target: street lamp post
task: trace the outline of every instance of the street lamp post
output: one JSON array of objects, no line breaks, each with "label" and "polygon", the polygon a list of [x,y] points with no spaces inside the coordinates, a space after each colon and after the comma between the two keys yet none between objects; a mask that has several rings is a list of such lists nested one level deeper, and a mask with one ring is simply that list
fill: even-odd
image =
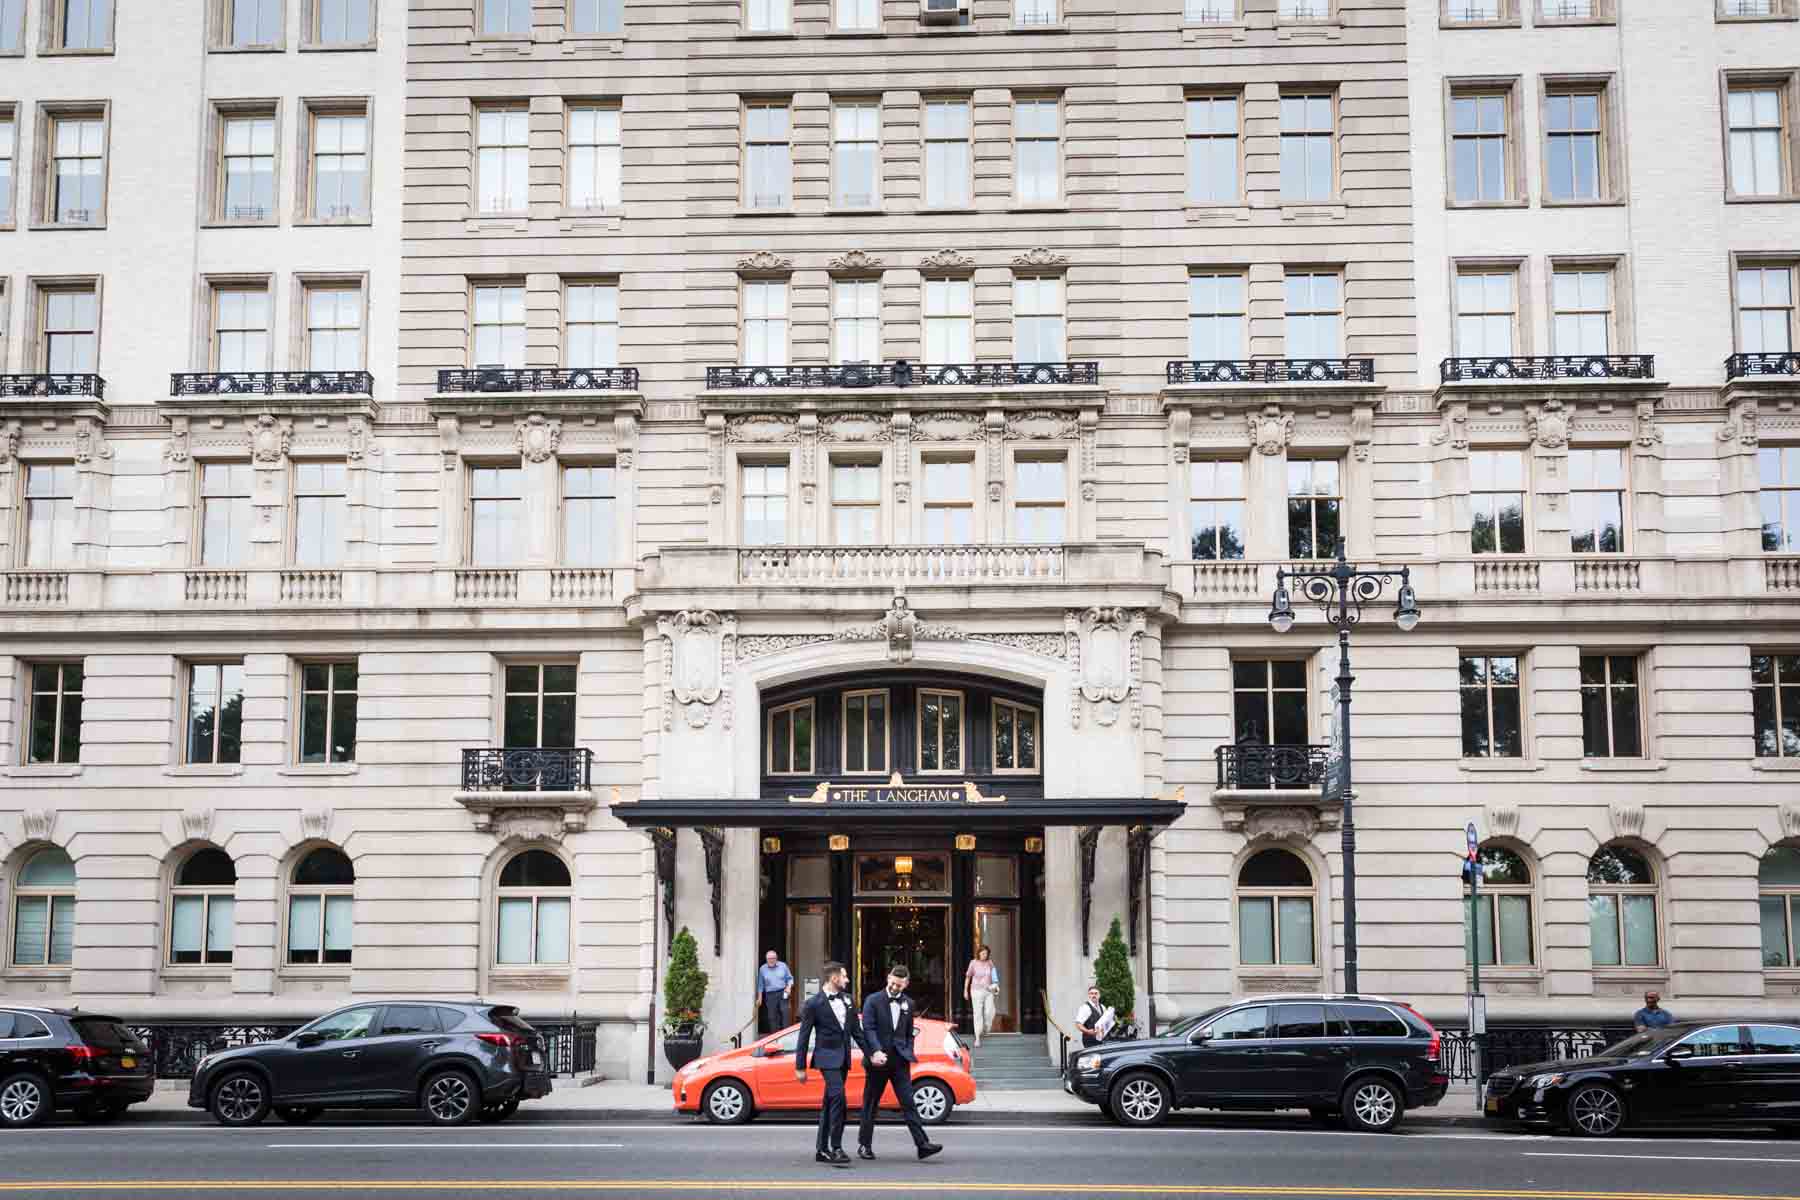
[{"label": "street lamp post", "polygon": [[[1278,634],[1291,630],[1295,619],[1287,583],[1291,579],[1302,596],[1318,603],[1326,619],[1338,632],[1339,663],[1335,689],[1342,742],[1341,759],[1336,765],[1336,787],[1342,803],[1341,833],[1344,907],[1344,990],[1352,995],[1358,993],[1358,965],[1355,856],[1350,709],[1353,678],[1350,670],[1349,637],[1351,628],[1360,621],[1364,605],[1377,599],[1396,574],[1389,570],[1358,570],[1346,560],[1344,539],[1336,541],[1336,560],[1329,568],[1314,571],[1278,569],[1269,622]],[[1411,631],[1421,618],[1407,567],[1398,570],[1399,588],[1393,620],[1402,631]]]}]

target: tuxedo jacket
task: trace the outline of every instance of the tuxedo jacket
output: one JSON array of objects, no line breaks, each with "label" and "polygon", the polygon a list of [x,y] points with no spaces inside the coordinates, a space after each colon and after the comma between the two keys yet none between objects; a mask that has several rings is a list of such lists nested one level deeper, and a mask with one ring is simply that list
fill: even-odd
[{"label": "tuxedo jacket", "polygon": [[823,1069],[846,1069],[850,1066],[849,1047],[852,1041],[863,1050],[865,1057],[873,1051],[859,1020],[855,1004],[847,994],[840,994],[845,1010],[846,1024],[840,1025],[832,1011],[826,992],[820,991],[808,999],[802,1009],[795,1059],[796,1070],[806,1070],[810,1065]]},{"label": "tuxedo jacket", "polygon": [[896,1002],[900,1007],[900,1017],[897,1027],[894,1021],[887,991],[883,990],[872,993],[865,999],[862,1016],[862,1025],[870,1044],[876,1049],[909,1062],[917,1062],[914,1048],[915,1030],[913,1004],[904,992]]}]

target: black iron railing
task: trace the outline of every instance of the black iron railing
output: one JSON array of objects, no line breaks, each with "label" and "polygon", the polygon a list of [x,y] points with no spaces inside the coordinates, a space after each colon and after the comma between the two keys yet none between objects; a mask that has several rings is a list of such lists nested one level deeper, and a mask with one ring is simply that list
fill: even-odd
[{"label": "black iron railing", "polygon": [[1453,357],[1440,360],[1441,382],[1512,380],[1527,381],[1569,379],[1650,379],[1654,377],[1654,355],[1590,355],[1509,356],[1491,357]]},{"label": "black iron railing", "polygon": [[598,1025],[590,1023],[545,1023],[529,1021],[542,1039],[540,1048],[553,1075],[575,1075],[590,1074],[596,1069]]},{"label": "black iron railing", "polygon": [[98,399],[104,397],[105,381],[99,375],[90,373],[39,373],[35,374],[0,374],[0,397],[51,397],[88,396]]},{"label": "black iron railing", "polygon": [[466,792],[511,791],[562,792],[588,789],[591,781],[592,752],[588,749],[566,748],[465,748],[462,753],[462,790]]},{"label": "black iron railing", "polygon": [[776,366],[714,366],[706,369],[706,386],[710,389],[858,388],[932,386],[973,386],[1004,387],[1034,385],[1098,385],[1099,362],[1090,361],[1036,363],[1022,362],[998,362],[967,364],[924,364],[898,360],[888,363]]},{"label": "black iron railing", "polygon": [[1760,352],[1732,354],[1725,361],[1727,379],[1761,376],[1800,376],[1800,352]]},{"label": "black iron railing", "polygon": [[558,368],[505,368],[493,366],[482,366],[473,368],[441,369],[438,373],[438,393],[465,392],[554,392],[636,390],[639,385],[639,370],[629,367]]},{"label": "black iron railing", "polygon": [[191,1078],[199,1061],[213,1049],[236,1047],[283,1038],[299,1027],[300,1023],[232,1024],[195,1022],[131,1025],[132,1030],[149,1046],[153,1071],[158,1078],[177,1079]]},{"label": "black iron railing", "polygon": [[1218,786],[1222,788],[1303,790],[1320,787],[1325,777],[1328,747],[1321,745],[1269,745],[1246,742],[1216,747],[1215,754]]},{"label": "black iron railing", "polygon": [[1336,382],[1373,382],[1375,375],[1373,358],[1333,358],[1325,359],[1178,360],[1166,363],[1166,382],[1173,384]]},{"label": "black iron railing", "polygon": [[1634,1030],[1629,1025],[1592,1027],[1490,1026],[1488,1032],[1478,1038],[1466,1029],[1438,1027],[1442,1037],[1440,1062],[1443,1070],[1452,1080],[1467,1082],[1476,1080],[1477,1067],[1475,1051],[1478,1039],[1482,1048],[1481,1074],[1485,1078],[1509,1067],[1562,1059],[1593,1057],[1606,1047],[1631,1035]]},{"label": "black iron railing", "polygon": [[332,371],[239,372],[180,372],[171,374],[170,396],[238,394],[257,395],[292,394],[323,395],[368,395],[373,393],[372,375],[366,371]]}]

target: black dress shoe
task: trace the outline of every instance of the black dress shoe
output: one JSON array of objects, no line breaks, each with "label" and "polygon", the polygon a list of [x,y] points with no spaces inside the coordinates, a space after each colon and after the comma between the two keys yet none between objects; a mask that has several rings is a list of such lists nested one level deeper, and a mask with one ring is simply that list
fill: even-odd
[{"label": "black dress shoe", "polygon": [[848,1154],[839,1146],[832,1151],[833,1161],[837,1166],[849,1166],[852,1160]]},{"label": "black dress shoe", "polygon": [[944,1148],[940,1144],[928,1142],[917,1147],[918,1158],[922,1160],[929,1158],[941,1152]]},{"label": "black dress shoe", "polygon": [[866,1160],[874,1160],[876,1157],[872,1150],[872,1148],[866,1145],[859,1145],[857,1149],[857,1157]]},{"label": "black dress shoe", "polygon": [[825,1164],[832,1165],[836,1165],[836,1159],[828,1152],[815,1152],[815,1161]]}]

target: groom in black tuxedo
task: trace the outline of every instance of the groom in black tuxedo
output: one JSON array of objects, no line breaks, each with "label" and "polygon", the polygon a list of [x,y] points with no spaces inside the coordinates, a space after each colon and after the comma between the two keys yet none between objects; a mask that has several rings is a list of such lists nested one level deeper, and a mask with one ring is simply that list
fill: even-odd
[{"label": "groom in black tuxedo", "polygon": [[809,1062],[808,1051],[812,1047],[811,1063],[821,1071],[825,1085],[816,1141],[816,1161],[838,1167],[849,1167],[852,1161],[841,1146],[847,1115],[845,1080],[850,1064],[850,1042],[863,1050],[866,1062],[886,1061],[885,1057],[872,1049],[858,1018],[854,1003],[846,992],[847,974],[841,962],[825,962],[821,970],[822,990],[807,1000],[803,1007],[795,1055],[796,1079],[804,1083]]},{"label": "groom in black tuxedo", "polygon": [[858,1157],[874,1160],[872,1143],[876,1114],[890,1081],[921,1160],[941,1152],[942,1146],[928,1141],[916,1109],[910,1076],[911,1065],[917,1060],[914,1048],[915,1031],[913,1008],[905,993],[910,981],[908,967],[896,963],[888,973],[885,990],[866,997],[861,1024],[877,1052],[866,1065],[866,1080],[858,1140]]}]

